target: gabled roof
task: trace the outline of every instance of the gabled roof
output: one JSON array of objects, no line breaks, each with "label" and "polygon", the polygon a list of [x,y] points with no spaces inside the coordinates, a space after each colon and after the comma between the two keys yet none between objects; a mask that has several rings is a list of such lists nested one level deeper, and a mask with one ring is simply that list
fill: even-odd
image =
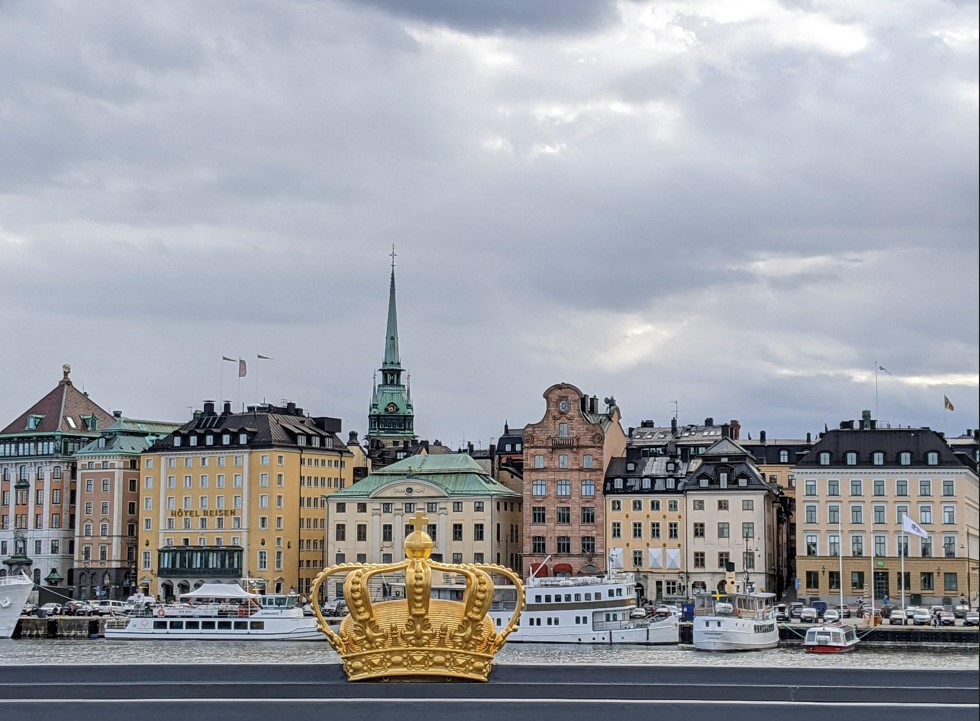
[{"label": "gabled roof", "polygon": [[[95,403],[84,393],[75,388],[69,377],[70,368],[65,365],[64,376],[58,385],[1,431],[0,435],[58,433],[85,435],[93,433],[112,425],[114,421],[113,416]],[[95,428],[91,428],[85,420],[95,417]]]},{"label": "gabled roof", "polygon": [[708,460],[712,458],[719,457],[744,456],[750,453],[738,443],[726,438],[716,442],[709,447],[702,453],[700,454],[703,459]]}]

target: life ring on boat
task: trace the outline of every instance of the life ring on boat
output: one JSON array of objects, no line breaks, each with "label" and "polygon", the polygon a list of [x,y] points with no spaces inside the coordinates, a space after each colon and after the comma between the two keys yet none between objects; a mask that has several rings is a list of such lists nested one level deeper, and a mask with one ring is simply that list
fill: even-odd
[{"label": "life ring on boat", "polygon": [[165,616],[165,609],[161,607],[157,609],[156,614],[159,618]]}]

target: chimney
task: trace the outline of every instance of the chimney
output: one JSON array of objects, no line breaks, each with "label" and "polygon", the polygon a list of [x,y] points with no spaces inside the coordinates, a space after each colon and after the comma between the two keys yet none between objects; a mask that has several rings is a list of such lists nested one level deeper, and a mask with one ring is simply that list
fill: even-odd
[{"label": "chimney", "polygon": [[295,402],[290,401],[286,403],[286,410],[287,414],[291,415],[295,415],[297,410]]},{"label": "chimney", "polygon": [[203,415],[210,416],[215,414],[215,402],[212,400],[205,400],[203,403]]},{"label": "chimney", "polygon": [[707,417],[709,418],[705,418],[704,425],[707,426],[713,426],[714,424],[714,419],[711,417]]},{"label": "chimney", "polygon": [[223,410],[222,415],[229,415],[232,413],[231,408],[231,401],[224,401],[223,406]]},{"label": "chimney", "polygon": [[759,439],[761,443],[765,444],[767,435],[765,430],[761,430],[759,434]]},{"label": "chimney", "polygon": [[112,413],[113,417],[117,419],[121,419],[122,417],[122,411],[120,410],[114,410]]},{"label": "chimney", "polygon": [[731,438],[736,441],[740,439],[740,422],[736,419],[732,419],[729,423],[731,430]]},{"label": "chimney", "polygon": [[811,438],[811,433],[809,432],[807,432],[806,437],[806,443],[809,444],[812,442]]},{"label": "chimney", "polygon": [[671,419],[671,432],[672,436],[676,436],[677,434],[677,421],[676,417]]}]

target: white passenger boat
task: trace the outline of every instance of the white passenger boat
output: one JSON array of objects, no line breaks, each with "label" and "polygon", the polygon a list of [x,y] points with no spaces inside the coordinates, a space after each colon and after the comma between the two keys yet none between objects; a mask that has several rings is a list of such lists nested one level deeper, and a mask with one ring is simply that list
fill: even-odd
[{"label": "white passenger boat", "polygon": [[774,605],[775,593],[761,593],[699,594],[696,598],[696,603],[693,627],[693,645],[695,650],[712,651],[745,651],[775,648],[780,640]]},{"label": "white passenger boat", "polygon": [[[605,576],[553,577],[529,577],[525,582],[525,606],[516,629],[507,639],[507,643],[526,642],[549,643],[666,645],[679,643],[679,619],[672,614],[664,618],[632,617],[637,608],[635,579],[632,573],[613,573]],[[498,629],[506,625],[514,609],[516,589],[506,586],[496,586],[490,615]]]},{"label": "white passenger boat", "polygon": [[17,575],[0,577],[0,639],[10,638],[13,634],[30,593],[34,587],[33,581],[23,572]]},{"label": "white passenger boat", "polygon": [[821,653],[825,654],[850,652],[855,650],[859,640],[855,626],[848,624],[828,624],[808,628],[804,640],[804,650],[811,653]]},{"label": "white passenger boat", "polygon": [[318,629],[316,618],[304,615],[296,594],[256,594],[247,591],[237,584],[212,583],[203,585],[194,591],[179,595],[179,603],[159,605],[145,613],[109,620],[104,631],[106,640],[217,640],[318,641],[326,638]]}]

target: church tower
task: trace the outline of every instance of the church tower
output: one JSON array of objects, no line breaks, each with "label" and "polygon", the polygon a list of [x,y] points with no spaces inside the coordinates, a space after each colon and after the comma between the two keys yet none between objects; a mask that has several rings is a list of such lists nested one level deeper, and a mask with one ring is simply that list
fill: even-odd
[{"label": "church tower", "polygon": [[369,414],[369,424],[366,439],[369,454],[375,467],[382,466],[411,454],[418,444],[414,429],[414,413],[410,390],[403,381],[398,339],[395,280],[395,254],[393,246],[391,256],[392,260],[385,345],[383,361],[380,369],[381,379],[380,384],[375,380]]}]

